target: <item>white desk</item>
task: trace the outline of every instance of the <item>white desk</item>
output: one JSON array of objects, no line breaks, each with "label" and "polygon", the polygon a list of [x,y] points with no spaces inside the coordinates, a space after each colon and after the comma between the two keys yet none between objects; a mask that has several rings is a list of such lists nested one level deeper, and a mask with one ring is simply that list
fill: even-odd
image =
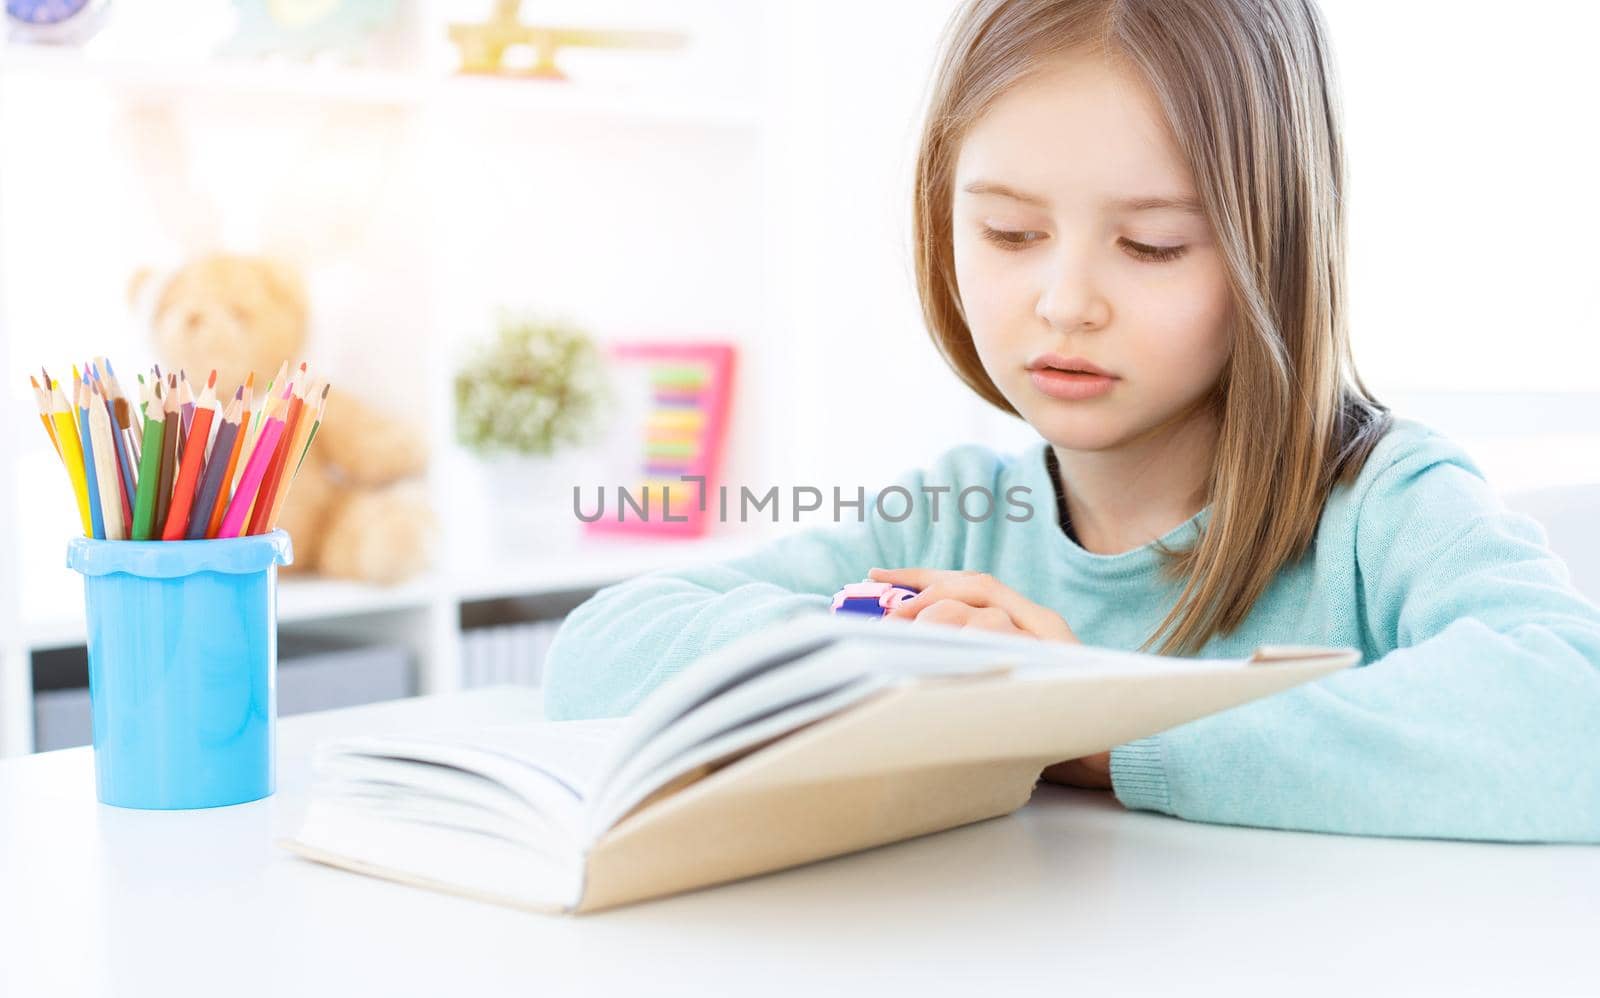
[{"label": "white desk", "polygon": [[1595,994],[1599,989],[1600,848],[1356,838],[1212,826],[1124,810],[1105,794],[1044,785],[1016,815],[765,877],[577,919],[533,915],[393,884],[298,860],[271,844],[297,827],[309,778],[309,750],[323,735],[494,722],[539,714],[536,692],[505,688],[293,717],[280,723],[279,791],[265,802],[201,812],[136,812],[97,805],[89,749],[77,749],[0,762],[0,994],[11,998],[87,994],[171,996],[689,994],[952,993],[993,993],[990,987],[1050,994]]}]

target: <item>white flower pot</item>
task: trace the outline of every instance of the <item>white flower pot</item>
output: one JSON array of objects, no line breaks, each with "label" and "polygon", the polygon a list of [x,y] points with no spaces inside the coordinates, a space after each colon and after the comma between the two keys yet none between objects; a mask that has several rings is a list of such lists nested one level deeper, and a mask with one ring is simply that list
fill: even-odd
[{"label": "white flower pot", "polygon": [[581,540],[582,526],[574,511],[573,492],[575,486],[588,487],[592,492],[594,460],[582,450],[566,450],[545,456],[497,455],[484,461],[490,501],[491,534],[496,544],[503,544],[507,549],[523,552],[569,547]]}]

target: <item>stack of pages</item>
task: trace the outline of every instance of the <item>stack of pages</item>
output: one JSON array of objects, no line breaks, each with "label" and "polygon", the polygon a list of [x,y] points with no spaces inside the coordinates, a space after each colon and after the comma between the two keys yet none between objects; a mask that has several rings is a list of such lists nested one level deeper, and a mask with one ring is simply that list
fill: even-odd
[{"label": "stack of pages", "polygon": [[1026,803],[1043,767],[1101,751],[1355,665],[1356,649],[1264,645],[1247,659],[1188,659],[1124,652],[909,622],[819,615],[792,620],[717,649],[656,689],[628,717],[521,724],[450,733],[348,738],[323,744],[315,761],[318,779],[303,827],[285,846],[305,857],[377,876],[539,911],[588,912],[771,871],[1010,813]]}]

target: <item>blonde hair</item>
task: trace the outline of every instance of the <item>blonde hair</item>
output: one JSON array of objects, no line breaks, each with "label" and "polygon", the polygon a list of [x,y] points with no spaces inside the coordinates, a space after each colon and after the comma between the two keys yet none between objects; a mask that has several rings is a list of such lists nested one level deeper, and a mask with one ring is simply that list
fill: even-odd
[{"label": "blonde hair", "polygon": [[1311,0],[971,0],[953,16],[938,64],[915,168],[914,247],[918,289],[929,333],[954,371],[987,402],[1016,416],[979,361],[957,291],[952,246],[952,186],[956,155],[969,128],[1006,90],[1053,59],[1086,50],[1122,56],[1143,76],[1156,96],[1193,179],[1228,270],[1236,328],[1230,362],[1209,400],[1219,409],[1220,433],[1216,458],[1206,484],[1212,517],[1198,541],[1180,552],[1159,545],[1167,578],[1186,582],[1175,604],[1142,649],[1171,627],[1159,653],[1193,654],[1215,635],[1234,631],[1283,565],[1299,559],[1313,539],[1327,495],[1336,484],[1353,480],[1393,419],[1355,373],[1348,337],[1345,265],[1344,171],[1337,92],[1325,26]]}]

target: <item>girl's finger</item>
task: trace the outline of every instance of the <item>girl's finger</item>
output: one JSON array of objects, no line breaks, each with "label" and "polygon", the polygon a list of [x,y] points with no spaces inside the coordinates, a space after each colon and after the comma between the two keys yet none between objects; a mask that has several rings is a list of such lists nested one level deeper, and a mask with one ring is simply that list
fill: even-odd
[{"label": "girl's finger", "polygon": [[1051,640],[1076,640],[1064,620],[1052,611],[1029,600],[985,573],[948,572],[928,585],[919,596],[905,600],[894,610],[897,616],[915,615],[932,600],[955,599],[974,608],[992,607],[1005,611],[1018,628],[1035,636]]},{"label": "girl's finger", "polygon": [[960,574],[947,570],[916,568],[886,569],[882,568],[870,568],[868,575],[869,580],[907,586],[920,590],[925,588],[942,576]]},{"label": "girl's finger", "polygon": [[975,608],[954,599],[943,599],[933,604],[916,618],[918,622],[998,633],[1021,634],[1027,633],[1016,625],[1005,611],[995,607]]},{"label": "girl's finger", "polygon": [[972,614],[976,612],[975,608],[954,599],[940,599],[922,609],[914,618],[919,622],[955,626],[964,626]]}]

